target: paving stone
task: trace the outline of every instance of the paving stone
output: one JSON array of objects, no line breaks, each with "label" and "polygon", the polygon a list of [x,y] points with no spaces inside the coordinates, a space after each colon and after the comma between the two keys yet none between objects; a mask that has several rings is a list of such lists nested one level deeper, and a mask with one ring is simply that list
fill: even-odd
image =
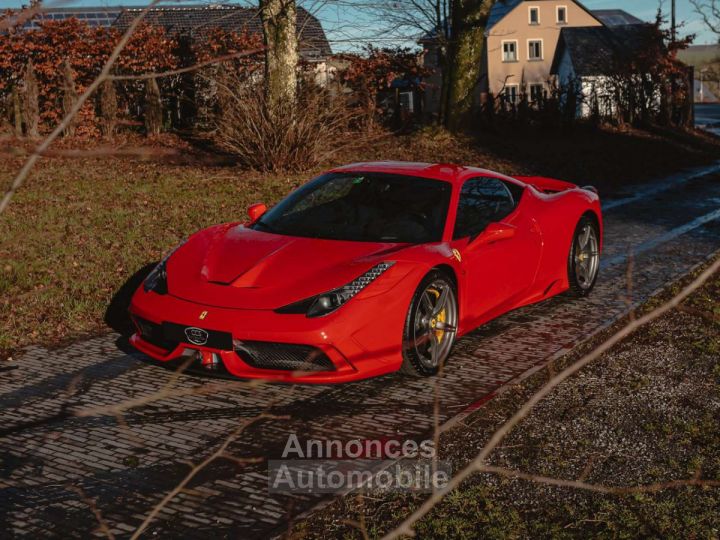
[{"label": "paving stone", "polygon": [[[95,503],[117,538],[128,538],[153,507],[190,472],[188,461],[196,463],[211,454],[242,421],[266,411],[289,420],[264,420],[250,426],[227,450],[237,458],[280,456],[289,434],[320,439],[422,438],[432,431],[436,381],[391,376],[339,386],[307,386],[269,385],[252,388],[242,384],[213,395],[177,396],[129,411],[124,417],[125,427],[114,418],[65,417],[51,420],[68,400],[76,407],[111,405],[127,399],[156,392],[170,382],[173,373],[142,360],[140,353],[125,354],[117,349],[117,335],[109,334],[50,351],[40,346],[29,347],[16,359],[23,369],[0,373],[0,474],[0,529],[3,537],[84,537],[102,534],[85,501],[66,486],[75,485]],[[617,262],[602,268],[598,287],[585,301],[561,297],[502,316],[459,341],[442,379],[437,382],[441,423],[451,418],[502,385],[578,344],[628,311],[627,253],[634,252],[631,299],[638,302],[720,249],[720,223],[713,221],[659,245],[651,245],[654,238],[717,209],[720,192],[718,177],[704,177],[673,191],[657,194],[650,200],[613,208],[606,216],[604,259]],[[146,536],[195,538],[218,537],[262,538],[284,531],[288,519],[307,511],[323,500],[321,496],[268,494],[266,463],[241,465],[221,458],[197,475],[184,493],[172,500],[153,523]],[[182,390],[206,387],[219,381],[183,374],[174,385]],[[74,378],[80,377],[77,394],[68,398],[67,390]]]}]

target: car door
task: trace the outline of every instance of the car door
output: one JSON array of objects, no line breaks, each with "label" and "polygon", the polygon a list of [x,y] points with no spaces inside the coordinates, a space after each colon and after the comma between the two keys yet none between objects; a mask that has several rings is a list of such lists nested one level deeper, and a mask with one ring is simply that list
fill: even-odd
[{"label": "car door", "polygon": [[541,237],[536,222],[518,208],[523,191],[517,187],[515,197],[506,183],[497,178],[477,177],[466,181],[461,188],[453,237],[453,244],[460,254],[463,273],[465,314],[468,322],[479,320],[511,306],[530,290],[537,271],[541,250]]}]

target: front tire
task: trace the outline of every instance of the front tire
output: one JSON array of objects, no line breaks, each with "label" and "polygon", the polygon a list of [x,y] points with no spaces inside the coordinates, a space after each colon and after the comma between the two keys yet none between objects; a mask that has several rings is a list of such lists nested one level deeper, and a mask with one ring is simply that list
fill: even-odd
[{"label": "front tire", "polygon": [[403,336],[403,360],[401,371],[412,376],[427,377],[436,375],[444,364],[450,354],[457,334],[458,308],[455,284],[444,272],[433,270],[425,276],[418,287],[412,299],[406,320]]},{"label": "front tire", "polygon": [[579,221],[574,234],[567,265],[568,271],[568,278],[571,295],[578,297],[585,297],[589,295],[596,283],[600,265],[599,242],[599,233],[598,228],[594,220],[585,214]]}]

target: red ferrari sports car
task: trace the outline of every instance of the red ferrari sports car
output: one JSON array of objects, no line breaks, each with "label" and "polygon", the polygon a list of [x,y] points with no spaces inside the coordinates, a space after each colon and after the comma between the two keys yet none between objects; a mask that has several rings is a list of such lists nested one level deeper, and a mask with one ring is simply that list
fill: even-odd
[{"label": "red ferrari sports car", "polygon": [[161,362],[183,358],[207,368],[242,378],[315,383],[352,381],[400,370],[418,376],[434,376],[448,357],[457,338],[505,312],[569,291],[578,296],[588,295],[597,280],[603,226],[597,190],[539,176],[513,178],[478,168],[441,164],[380,162],[356,164],[333,169],[294,191],[270,210],[260,203],[249,207],[249,222],[222,224],[200,231],[176,248],[151,273],[131,299],[130,312],[136,331],[130,341],[136,348]]}]

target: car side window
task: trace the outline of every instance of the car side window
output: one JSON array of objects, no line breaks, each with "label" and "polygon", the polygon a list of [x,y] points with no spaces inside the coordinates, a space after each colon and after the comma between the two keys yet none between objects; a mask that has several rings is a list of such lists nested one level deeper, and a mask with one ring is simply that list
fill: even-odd
[{"label": "car side window", "polygon": [[504,182],[495,178],[474,178],[465,182],[461,191],[453,238],[457,239],[477,236],[491,223],[500,221],[509,215],[514,210],[516,205],[513,196]]}]

